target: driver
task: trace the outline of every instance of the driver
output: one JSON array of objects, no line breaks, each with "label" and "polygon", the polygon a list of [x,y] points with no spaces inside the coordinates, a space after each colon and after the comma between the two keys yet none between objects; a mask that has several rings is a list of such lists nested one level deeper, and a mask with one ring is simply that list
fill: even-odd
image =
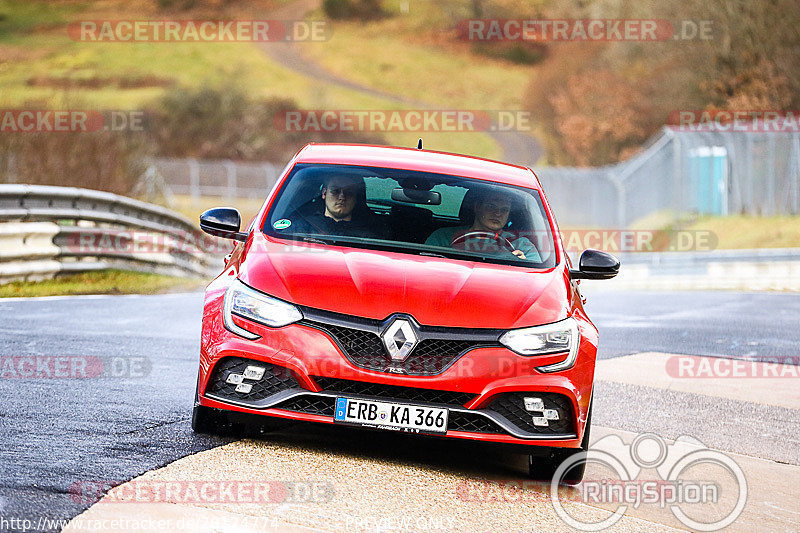
[{"label": "driver", "polygon": [[437,229],[428,238],[424,244],[442,247],[457,247],[474,251],[509,252],[518,258],[536,261],[541,261],[540,255],[531,241],[527,237],[516,238],[511,232],[503,231],[508,221],[512,203],[509,194],[496,190],[492,190],[482,194],[477,197],[473,206],[475,216],[471,226],[448,227]]}]

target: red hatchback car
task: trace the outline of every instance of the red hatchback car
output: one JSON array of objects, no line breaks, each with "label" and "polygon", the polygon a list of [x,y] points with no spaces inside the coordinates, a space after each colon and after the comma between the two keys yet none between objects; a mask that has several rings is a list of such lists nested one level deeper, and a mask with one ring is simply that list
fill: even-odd
[{"label": "red hatchback car", "polygon": [[[587,249],[573,271],[540,183],[531,169],[472,157],[422,150],[359,145],[308,144],[291,160],[248,230],[240,232],[240,215],[234,208],[214,208],[201,215],[201,228],[208,233],[238,241],[222,273],[206,289],[198,383],[192,426],[197,432],[221,432],[245,421],[270,426],[282,418],[518,445],[530,456],[530,475],[546,479],[565,458],[588,447],[598,331],[584,312],[576,279],[609,279],[618,273],[619,261],[605,253]],[[567,481],[580,481],[583,471],[577,467],[567,474]]]}]

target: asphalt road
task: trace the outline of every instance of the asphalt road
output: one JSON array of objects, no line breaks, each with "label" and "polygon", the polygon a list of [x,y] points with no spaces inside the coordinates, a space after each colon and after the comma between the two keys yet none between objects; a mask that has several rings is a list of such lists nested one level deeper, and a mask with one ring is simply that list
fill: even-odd
[{"label": "asphalt road", "polygon": [[[188,423],[196,379],[202,300],[201,294],[142,297],[79,297],[60,299],[0,300],[0,356],[6,357],[41,356],[86,356],[90,370],[99,357],[105,364],[113,360],[121,377],[110,376],[96,379],[48,378],[34,379],[0,378],[0,473],[0,517],[43,517],[64,518],[74,516],[87,507],[89,502],[75,502],[69,492],[76,482],[121,482],[186,455],[224,443],[222,439],[193,435]],[[135,368],[125,373],[125,362]]]},{"label": "asphalt road", "polygon": [[584,288],[587,313],[600,330],[600,359],[646,351],[652,351],[745,359],[783,360],[800,357],[800,299],[794,294],[718,292],[627,292],[605,291],[600,286]]},{"label": "asphalt road", "polygon": [[[0,300],[0,357],[35,357],[38,365],[56,364],[48,357],[84,357],[90,373],[100,359],[108,376],[93,379],[4,377],[0,381],[0,517],[71,518],[90,504],[74,500],[69,489],[82,482],[120,482],[194,452],[224,443],[222,439],[194,436],[188,424],[195,382],[202,300],[202,294]],[[601,358],[651,351],[746,358],[800,355],[800,334],[796,327],[800,303],[796,296],[778,294],[714,293],[661,293],[599,292],[587,289],[587,310],[601,331]],[[682,396],[617,384],[600,387],[594,423],[638,431],[660,430],[661,435],[671,438],[685,431],[688,423],[696,436],[710,435],[710,446],[796,463],[798,458],[783,451],[800,422],[794,421],[777,429],[768,422],[791,415],[769,407],[754,413],[736,402]],[[466,447],[426,439],[412,452],[428,461],[448,455],[475,457]],[[506,459],[485,453],[478,468],[491,471]],[[726,414],[738,409],[747,425],[726,427]],[[693,422],[680,422],[688,407],[695,413]],[[338,441],[346,448],[346,434]]]}]

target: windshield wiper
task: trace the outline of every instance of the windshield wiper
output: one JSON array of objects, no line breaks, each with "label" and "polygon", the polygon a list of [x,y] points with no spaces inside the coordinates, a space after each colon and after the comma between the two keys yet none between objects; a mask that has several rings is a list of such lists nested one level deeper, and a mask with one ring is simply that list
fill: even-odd
[{"label": "windshield wiper", "polygon": [[426,256],[442,258],[447,258],[446,256],[438,253],[428,252],[421,251],[420,253],[419,251],[419,255]]},{"label": "windshield wiper", "polygon": [[335,241],[328,241],[321,239],[310,237],[303,237],[303,241],[310,243],[319,244],[330,244],[334,242]]}]

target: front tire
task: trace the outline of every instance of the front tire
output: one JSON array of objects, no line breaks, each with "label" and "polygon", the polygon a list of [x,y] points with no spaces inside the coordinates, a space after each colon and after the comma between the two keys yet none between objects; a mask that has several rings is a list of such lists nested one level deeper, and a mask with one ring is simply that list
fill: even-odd
[{"label": "front tire", "polygon": [[[529,454],[529,477],[536,480],[545,481],[551,481],[556,471],[562,462],[579,453],[588,451],[591,425],[592,409],[593,401],[590,406],[583,438],[580,447],[576,449],[564,448],[545,448],[539,453]],[[581,461],[566,472],[562,477],[562,483],[569,485],[575,485],[581,482],[585,473],[586,461]]]},{"label": "front tire", "polygon": [[193,409],[192,418],[192,428],[195,433],[210,434],[214,434],[218,435],[226,433],[230,426],[227,422],[224,415],[217,410],[200,405],[195,405]]}]

